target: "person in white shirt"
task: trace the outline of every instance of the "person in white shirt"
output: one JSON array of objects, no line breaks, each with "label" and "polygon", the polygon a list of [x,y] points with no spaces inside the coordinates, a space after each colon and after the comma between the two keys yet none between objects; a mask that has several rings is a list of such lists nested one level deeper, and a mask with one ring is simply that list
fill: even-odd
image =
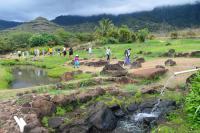
[{"label": "person in white shirt", "polygon": [[91,46],[88,50],[89,55],[93,54],[92,53],[92,49]]},{"label": "person in white shirt", "polygon": [[109,46],[106,50],[107,61],[109,62],[110,61],[111,51]]}]

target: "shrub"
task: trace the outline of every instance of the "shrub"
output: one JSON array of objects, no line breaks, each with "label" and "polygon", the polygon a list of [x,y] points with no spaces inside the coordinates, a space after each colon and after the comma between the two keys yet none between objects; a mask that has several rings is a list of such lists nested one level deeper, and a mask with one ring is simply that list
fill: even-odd
[{"label": "shrub", "polygon": [[200,86],[200,72],[198,72],[195,77],[191,80],[191,83],[189,89],[190,87],[190,92],[186,98],[186,103],[185,101],[186,108],[186,112],[187,110],[189,120],[197,125],[200,126],[200,88],[199,90]]},{"label": "shrub", "polygon": [[171,39],[177,39],[178,37],[178,33],[176,32],[172,32],[170,36],[171,36]]}]

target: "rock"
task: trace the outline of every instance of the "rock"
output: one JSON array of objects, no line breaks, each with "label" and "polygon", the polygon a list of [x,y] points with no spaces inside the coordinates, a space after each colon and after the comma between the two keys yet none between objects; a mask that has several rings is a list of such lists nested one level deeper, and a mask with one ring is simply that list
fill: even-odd
[{"label": "rock", "polygon": [[190,53],[190,56],[193,57],[200,57],[200,51],[194,51]]},{"label": "rock", "polygon": [[179,57],[189,57],[190,53],[178,53],[174,56]]},{"label": "rock", "polygon": [[66,87],[61,83],[57,83],[56,85],[56,89],[58,90],[62,90]]},{"label": "rock", "polygon": [[79,124],[75,124],[71,125],[67,124],[69,125],[65,125],[61,126],[59,130],[57,131],[60,133],[90,133],[89,130],[89,128],[87,126]]},{"label": "rock", "polygon": [[170,50],[162,55],[165,57],[174,57],[176,53],[175,49],[170,49]]},{"label": "rock", "polygon": [[12,115],[8,112],[0,112],[0,120],[6,121],[6,120],[10,119],[10,115]]},{"label": "rock", "polygon": [[28,133],[32,130],[37,127],[40,127],[41,126],[39,122],[37,121],[29,123],[24,127],[24,133]]},{"label": "rock", "polygon": [[142,88],[141,90],[142,94],[153,94],[160,93],[160,90],[165,86],[161,85],[156,85],[154,86],[149,87],[145,88]]},{"label": "rock", "polygon": [[39,116],[43,116],[50,115],[55,112],[56,107],[55,106],[52,102],[46,100],[40,99],[36,99],[34,102],[33,100],[32,107],[37,109],[37,112]]},{"label": "rock", "polygon": [[58,94],[60,95],[55,95],[52,99],[51,101],[57,105],[65,105],[67,101],[66,100],[66,96],[62,94]]},{"label": "rock", "polygon": [[124,84],[135,83],[135,81],[129,77],[125,76],[121,77],[118,79],[117,80],[118,83]]},{"label": "rock", "polygon": [[137,57],[136,62],[143,63],[145,62],[145,59],[143,58],[138,58]]},{"label": "rock", "polygon": [[57,129],[60,125],[61,127],[61,125],[64,121],[64,118],[60,117],[52,117],[54,118],[50,118],[48,122],[48,126],[55,129],[56,127]]},{"label": "rock", "polygon": [[186,79],[186,83],[187,85],[191,84],[192,80],[198,75],[195,73],[193,74]]},{"label": "rock", "polygon": [[143,67],[142,66],[140,62],[136,61],[135,60],[132,64],[131,62],[131,68],[133,69],[134,68],[135,69]]},{"label": "rock", "polygon": [[95,97],[105,94],[105,90],[101,88],[97,88],[97,89],[90,90],[84,93],[81,93],[76,96],[76,98],[79,102],[84,103],[90,100]]},{"label": "rock", "polygon": [[96,62],[88,62],[83,65],[89,66],[100,67],[107,65],[105,64],[108,64],[108,62],[103,60],[100,60]]},{"label": "rock", "polygon": [[101,72],[101,74],[109,75],[115,77],[117,77],[126,76],[128,72],[121,66],[118,64],[109,64],[105,65],[105,66]]},{"label": "rock", "polygon": [[121,118],[125,116],[126,114],[120,109],[116,111],[114,111],[114,115],[118,118]]},{"label": "rock", "polygon": [[155,100],[151,100],[153,101],[146,101],[139,105],[139,107],[138,107],[141,112],[146,113],[150,113],[155,104],[159,101]]},{"label": "rock", "polygon": [[124,61],[118,61],[118,64],[122,66],[124,63]]},{"label": "rock", "polygon": [[93,108],[91,112],[90,111],[89,116],[87,120],[91,128],[91,129],[95,129],[95,128],[101,131],[111,131],[116,128],[117,122],[117,120],[113,113],[105,104],[101,103],[97,103]]},{"label": "rock", "polygon": [[161,68],[165,69],[165,66],[160,65],[156,65],[155,69],[156,68]]},{"label": "rock", "polygon": [[67,81],[72,80],[74,75],[73,72],[67,72],[63,74],[61,78],[62,81]]},{"label": "rock", "polygon": [[128,111],[130,112],[134,112],[138,110],[138,104],[132,103],[134,104],[130,104],[127,108]]},{"label": "rock", "polygon": [[48,133],[48,130],[42,127],[37,127],[33,129],[26,133]]},{"label": "rock", "polygon": [[169,60],[165,61],[165,66],[175,66],[176,64],[176,62],[171,59],[167,59]]},{"label": "rock", "polygon": [[151,79],[157,77],[155,76],[160,76],[165,74],[168,70],[167,69],[159,68],[150,68],[148,69],[139,70],[134,72],[133,71],[133,76],[138,78],[142,78]]},{"label": "rock", "polygon": [[25,114],[38,112],[37,111],[37,110],[31,107],[23,107],[20,109],[21,113]]}]

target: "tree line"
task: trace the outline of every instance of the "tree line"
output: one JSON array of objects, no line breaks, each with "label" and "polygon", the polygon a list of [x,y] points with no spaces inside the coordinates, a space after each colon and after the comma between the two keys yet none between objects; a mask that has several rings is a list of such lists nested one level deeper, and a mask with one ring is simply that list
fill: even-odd
[{"label": "tree line", "polygon": [[63,29],[59,29],[57,30],[53,33],[34,33],[19,31],[16,32],[12,31],[8,33],[1,34],[0,39],[0,52],[7,52],[19,49],[28,49],[32,47],[43,46],[51,46],[62,45],[67,46],[65,47],[72,46],[78,44],[94,41],[101,44],[105,44],[126,43],[131,43],[137,41],[144,42],[148,35],[148,29],[143,29],[136,31],[138,32],[133,32],[128,26],[124,25],[118,27],[113,24],[111,20],[107,19],[102,19],[98,24],[95,29],[95,32],[89,33],[76,33],[68,32]]}]

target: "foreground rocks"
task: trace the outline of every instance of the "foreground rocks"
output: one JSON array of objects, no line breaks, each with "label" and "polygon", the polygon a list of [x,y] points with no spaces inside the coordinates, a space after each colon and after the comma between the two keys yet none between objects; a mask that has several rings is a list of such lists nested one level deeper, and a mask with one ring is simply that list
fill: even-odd
[{"label": "foreground rocks", "polygon": [[66,72],[61,76],[61,80],[64,81],[66,81],[73,80],[74,76],[74,75],[84,73],[80,70],[72,72]]},{"label": "foreground rocks", "polygon": [[84,65],[88,66],[99,67],[106,66],[104,65],[108,64],[108,62],[104,60],[98,60],[100,61],[92,62],[85,62]]}]

